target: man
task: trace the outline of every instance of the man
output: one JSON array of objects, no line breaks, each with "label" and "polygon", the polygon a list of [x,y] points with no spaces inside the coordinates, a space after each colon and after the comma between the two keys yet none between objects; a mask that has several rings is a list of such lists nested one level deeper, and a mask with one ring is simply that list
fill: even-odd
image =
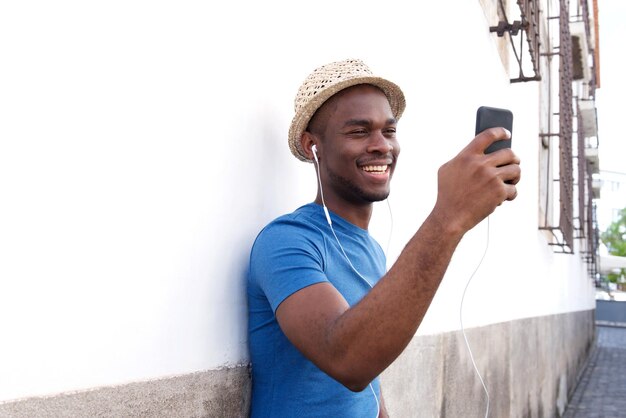
[{"label": "man", "polygon": [[509,148],[485,155],[484,150],[493,142],[511,137],[504,128],[492,128],[480,134],[454,158],[439,169],[437,199],[433,210],[406,246],[390,270],[385,273],[385,257],[380,247],[367,233],[374,202],[386,199],[400,150],[396,134],[398,121],[405,107],[404,95],[397,85],[374,75],[360,60],[345,60],[318,68],[303,83],[296,98],[296,112],[289,133],[289,147],[296,158],[314,163],[319,183],[315,201],[273,221],[259,234],[251,252],[248,286],[249,314],[249,338],[252,366],[252,417],[387,417],[377,378],[399,355],[411,340],[429,307],[457,245],[465,234],[506,200],[512,200],[517,196],[516,185],[520,178],[519,160]]}]

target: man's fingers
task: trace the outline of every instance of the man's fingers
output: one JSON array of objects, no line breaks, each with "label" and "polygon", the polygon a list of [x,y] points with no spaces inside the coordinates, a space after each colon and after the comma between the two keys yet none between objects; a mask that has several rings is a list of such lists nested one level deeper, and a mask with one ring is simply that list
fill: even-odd
[{"label": "man's fingers", "polygon": [[518,194],[516,186],[506,184],[506,196],[505,200],[507,201],[511,201],[515,199],[516,198]]},{"label": "man's fingers", "polygon": [[467,147],[477,153],[483,154],[488,147],[493,143],[500,140],[511,139],[511,133],[507,129],[500,127],[490,128],[478,134],[471,143]]},{"label": "man's fingers", "polygon": [[489,154],[489,158],[490,164],[497,167],[509,165],[511,164],[516,165],[520,165],[520,160],[518,156],[509,148],[505,148],[507,149],[502,149]]}]

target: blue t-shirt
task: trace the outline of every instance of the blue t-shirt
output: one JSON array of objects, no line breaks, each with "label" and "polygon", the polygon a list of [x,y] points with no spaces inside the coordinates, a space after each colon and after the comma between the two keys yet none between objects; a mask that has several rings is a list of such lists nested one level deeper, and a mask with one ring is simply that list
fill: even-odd
[{"label": "blue t-shirt", "polygon": [[[376,417],[379,392],[378,378],[372,384],[376,398],[369,387],[358,393],[352,392],[322,371],[299,352],[288,340],[277,323],[275,312],[282,301],[299,290],[316,283],[330,282],[353,307],[370,289],[364,278],[373,286],[385,272],[386,262],[384,252],[368,232],[331,213],[333,228],[342,246],[337,243],[326,220],[322,206],[311,203],[273,221],[261,231],[252,248],[248,281],[249,343],[252,365],[252,392],[251,417],[274,417]],[[356,270],[361,274],[362,278],[353,270],[343,253],[341,247]]]}]

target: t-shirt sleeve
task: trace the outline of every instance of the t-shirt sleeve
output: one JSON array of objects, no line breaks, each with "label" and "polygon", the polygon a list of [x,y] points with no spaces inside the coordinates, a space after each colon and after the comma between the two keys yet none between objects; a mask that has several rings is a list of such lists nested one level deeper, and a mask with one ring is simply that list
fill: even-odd
[{"label": "t-shirt sleeve", "polygon": [[299,290],[316,283],[329,282],[324,272],[324,256],[325,248],[323,236],[315,227],[304,222],[284,221],[271,224],[262,231],[257,238],[251,251],[250,264],[250,278],[252,282],[265,296],[269,302],[273,311],[288,297]]}]

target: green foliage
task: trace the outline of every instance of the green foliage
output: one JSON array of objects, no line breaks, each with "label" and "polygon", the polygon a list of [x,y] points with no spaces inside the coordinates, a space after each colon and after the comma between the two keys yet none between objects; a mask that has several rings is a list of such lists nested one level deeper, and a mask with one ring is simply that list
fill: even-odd
[{"label": "green foliage", "polygon": [[[626,256],[626,207],[620,211],[617,219],[602,233],[600,237],[602,241],[606,246],[609,252],[609,254],[617,256]],[[610,273],[608,276],[609,281],[616,282],[621,275],[626,274],[626,269],[622,269],[621,274]]]},{"label": "green foliage", "polygon": [[626,256],[626,207],[620,211],[618,218],[601,234],[602,242],[605,244],[610,254],[618,256]]},{"label": "green foliage", "polygon": [[612,283],[617,283],[619,278],[621,277],[621,274],[612,273],[608,273],[607,276],[607,280]]}]

